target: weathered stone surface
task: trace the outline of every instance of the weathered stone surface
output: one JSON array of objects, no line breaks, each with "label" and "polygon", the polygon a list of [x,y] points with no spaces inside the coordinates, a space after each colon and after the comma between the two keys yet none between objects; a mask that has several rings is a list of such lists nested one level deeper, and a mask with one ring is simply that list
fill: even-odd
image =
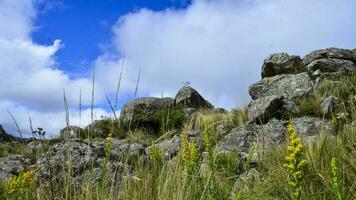
[{"label": "weathered stone surface", "polygon": [[155,147],[156,147],[162,152],[165,159],[168,160],[172,159],[173,157],[177,155],[178,152],[181,145],[181,139],[176,135],[175,134],[172,138],[165,140],[155,145]]},{"label": "weathered stone surface", "polygon": [[[172,138],[166,139],[162,141],[155,144],[154,146],[160,150],[163,154],[165,159],[169,160],[176,156],[178,152],[181,147],[181,136],[175,135]],[[199,151],[202,152],[204,148],[203,143],[202,134],[200,131],[192,130],[187,130],[187,135],[189,143],[194,141],[197,145]]]},{"label": "weathered stone surface", "polygon": [[286,116],[291,116],[299,114],[299,110],[294,102],[281,96],[275,95],[264,97],[251,101],[248,107],[248,119],[257,123],[264,123],[268,122],[268,120],[272,118],[276,118],[281,119]]},{"label": "weathered stone surface", "polygon": [[278,53],[270,55],[268,58],[267,57],[264,61],[262,68],[262,78],[267,77],[269,77],[281,74],[295,74],[300,73],[306,71],[301,58],[299,56],[293,55],[289,55],[286,53]]},{"label": "weathered stone surface", "polygon": [[220,142],[220,151],[223,152],[243,152],[247,153],[252,145],[256,140],[257,132],[257,128],[259,127],[253,123],[247,123],[249,124],[242,125],[236,128],[232,129],[230,133],[223,138]]},{"label": "weathered stone surface", "polygon": [[354,62],[349,60],[336,59],[332,58],[328,58],[324,59],[318,59],[313,61],[305,67],[312,72],[318,71],[319,69],[322,74],[337,73],[342,74],[346,74],[351,73],[356,71],[356,66]]},{"label": "weathered stone surface", "polygon": [[277,75],[273,77],[269,77],[265,78],[249,87],[249,93],[254,100],[258,98],[274,95],[278,95],[283,96],[287,98],[291,98],[311,95],[313,89],[313,85],[311,80],[307,73],[303,73],[295,74]]},{"label": "weathered stone surface", "polygon": [[204,108],[208,108],[212,109],[213,107],[213,105],[206,100],[193,88],[189,86],[183,86],[178,92],[176,95],[175,100],[175,104],[178,106],[186,107],[191,108],[197,108],[195,109]]},{"label": "weathered stone surface", "polygon": [[20,155],[9,155],[9,156],[2,158],[0,158],[0,180],[2,181],[6,181],[13,177],[18,175],[21,171],[25,170],[27,166],[31,164],[31,161],[28,159],[24,158],[24,156]]},{"label": "weathered stone surface", "polygon": [[143,97],[145,98],[141,98],[135,99],[126,103],[123,107],[121,112],[120,119],[127,121],[134,119],[145,119],[149,120],[150,119],[158,112],[164,109],[172,108],[174,105],[174,100],[175,99],[167,97],[163,98],[147,97]]},{"label": "weathered stone surface", "polygon": [[43,146],[41,141],[33,141],[31,142],[26,145],[26,149],[25,150],[26,152],[31,154],[35,154],[44,148],[43,147]]},{"label": "weathered stone surface", "polygon": [[303,117],[301,118],[297,118],[290,120],[293,125],[296,131],[297,135],[301,136],[304,141],[307,142],[312,141],[323,132],[327,134],[332,134],[333,128],[333,126],[331,122],[327,120],[325,120],[318,118]]},{"label": "weathered stone surface", "polygon": [[340,101],[337,97],[333,96],[330,96],[323,100],[324,101],[320,104],[321,112],[324,114],[330,114],[334,112],[335,112],[335,110],[337,106]]},{"label": "weathered stone surface", "polygon": [[315,60],[327,58],[331,58],[347,60],[353,60],[353,58],[352,51],[347,49],[335,48],[326,48],[328,49],[324,49],[313,51],[305,56],[303,59],[304,66],[309,64]]},{"label": "weathered stone surface", "polygon": [[6,132],[3,128],[1,124],[0,126],[0,142],[9,142],[15,140],[15,137],[12,136],[6,133]]},{"label": "weathered stone surface", "polygon": [[353,49],[352,52],[353,57],[353,61],[356,62],[356,49]]},{"label": "weathered stone surface", "polygon": [[[56,144],[48,150],[49,151],[38,159],[35,165],[38,166],[42,166],[36,176],[37,181],[46,186],[50,180],[60,183],[63,182],[64,175],[71,165],[72,177],[76,179],[80,179],[86,174],[91,173],[91,170],[96,168],[101,169],[103,165],[105,157],[105,147],[108,141],[104,140],[94,141],[92,144],[85,140],[69,140],[69,141]],[[127,144],[124,140],[112,139],[112,145],[110,151],[109,166],[121,166],[120,159],[130,157],[128,158],[144,156],[145,151],[143,146],[138,144]]]},{"label": "weathered stone surface", "polygon": [[268,123],[258,126],[258,143],[267,146],[276,146],[283,143],[289,133],[287,128],[286,127],[288,123],[288,121],[279,120],[275,119],[271,119]]},{"label": "weathered stone surface", "polygon": [[66,127],[60,130],[60,137],[65,140],[74,139],[80,138],[79,137],[82,132],[83,134],[83,129],[77,126],[70,126]]}]

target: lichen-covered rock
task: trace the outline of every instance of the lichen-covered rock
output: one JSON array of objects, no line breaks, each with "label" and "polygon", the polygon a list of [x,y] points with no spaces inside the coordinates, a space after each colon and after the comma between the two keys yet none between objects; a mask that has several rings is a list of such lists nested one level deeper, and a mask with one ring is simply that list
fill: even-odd
[{"label": "lichen-covered rock", "polygon": [[311,95],[313,90],[313,86],[312,81],[308,75],[309,74],[305,73],[294,74],[290,74],[278,75],[271,77],[265,78],[249,87],[249,93],[254,100],[258,98],[270,96],[275,95],[283,96],[287,98],[291,98]]},{"label": "lichen-covered rock", "polygon": [[181,145],[181,139],[176,135],[175,134],[172,138],[165,140],[162,141],[162,142],[155,144],[155,147],[159,149],[162,153],[163,155],[166,160],[170,160],[171,159],[178,154],[179,149]]},{"label": "lichen-covered rock", "polygon": [[70,126],[66,127],[60,130],[60,137],[65,140],[74,139],[80,138],[79,137],[82,132],[83,134],[83,129],[77,126]]},{"label": "lichen-covered rock", "polygon": [[247,153],[248,152],[250,148],[256,140],[257,132],[258,128],[256,124],[252,123],[248,123],[240,126],[231,130],[231,132],[223,138],[220,142],[220,151],[223,152],[243,152]]},{"label": "lichen-covered rock", "polygon": [[203,108],[207,108],[212,109],[213,107],[213,105],[206,100],[193,88],[189,86],[183,86],[178,92],[176,95],[175,100],[175,102],[176,106],[180,106],[188,108],[194,108],[198,109]]},{"label": "lichen-covered rock", "polygon": [[305,66],[309,64],[315,60],[327,58],[341,59],[346,60],[354,60],[351,50],[338,48],[326,48],[328,49],[324,49],[313,51],[305,56],[303,59],[303,62]]},{"label": "lichen-covered rock", "polygon": [[354,62],[349,60],[345,60],[332,58],[327,58],[323,59],[318,59],[313,61],[305,67],[313,73],[318,70],[323,74],[337,73],[340,74],[348,74],[356,71],[356,66]]},{"label": "lichen-covered rock", "polygon": [[300,73],[306,71],[301,58],[299,56],[293,55],[289,55],[286,53],[278,53],[270,55],[268,58],[267,57],[264,61],[262,68],[262,78],[267,77],[269,77],[281,74],[295,74]]},{"label": "lichen-covered rock", "polygon": [[269,119],[274,118],[282,119],[284,117],[297,115],[299,112],[299,110],[294,102],[281,96],[276,95],[272,95],[270,96],[264,97],[251,101],[248,107],[248,119],[257,123],[264,123],[268,122]]},{"label": "lichen-covered rock", "polygon": [[[179,150],[181,147],[181,136],[175,135],[172,138],[166,139],[159,142],[154,145],[157,149],[158,148],[163,155],[166,160],[170,160],[171,159],[177,155]],[[187,130],[186,135],[187,133],[187,138],[189,143],[194,141],[197,146],[199,151],[202,152],[204,148],[203,143],[202,133],[200,131],[192,130]],[[150,151],[150,149],[147,150]]]},{"label": "lichen-covered rock", "polygon": [[287,136],[289,133],[287,127],[288,121],[279,120],[275,119],[271,119],[268,123],[258,126],[258,143],[266,146],[273,147],[282,144],[285,140]]},{"label": "lichen-covered rock", "polygon": [[331,114],[331,113],[335,112],[335,110],[337,106],[340,101],[337,97],[333,96],[328,96],[330,97],[325,98],[321,104],[320,105],[321,112],[324,114]]},{"label": "lichen-covered rock", "polygon": [[[69,141],[58,143],[52,147],[43,155],[37,160],[35,166],[42,166],[36,175],[36,180],[42,185],[48,185],[51,181],[59,184],[59,185],[63,183],[65,175],[69,168],[71,169],[71,176],[76,180],[85,177],[85,174],[91,173],[93,169],[102,169],[104,161],[106,158],[106,152],[105,148],[108,141],[104,140],[94,141],[90,143],[86,140],[69,140]],[[110,167],[121,166],[121,159],[144,156],[145,152],[143,146],[138,144],[129,144],[122,140],[112,138],[112,145],[110,150],[110,154],[108,162],[109,170],[115,172],[115,169],[111,169]],[[129,160],[128,164],[134,160]]]},{"label": "lichen-covered rock", "polygon": [[2,181],[6,181],[16,176],[21,172],[25,170],[31,163],[30,159],[25,158],[23,155],[9,155],[9,156],[1,158],[0,159],[0,180]]},{"label": "lichen-covered rock", "polygon": [[297,118],[290,120],[293,125],[296,131],[297,135],[301,136],[304,142],[308,142],[312,141],[323,132],[326,134],[332,134],[333,128],[333,126],[331,122],[327,120],[325,120],[318,118],[303,117],[301,118]]},{"label": "lichen-covered rock", "polygon": [[30,154],[34,154],[34,155],[38,152],[43,149],[43,146],[41,141],[33,141],[29,143],[26,146],[26,147],[25,151]]},{"label": "lichen-covered rock", "polygon": [[144,98],[140,98],[132,100],[126,103],[123,107],[121,112],[120,119],[127,121],[135,119],[140,118],[144,119],[145,118],[149,119],[156,113],[161,110],[170,108],[174,106],[174,99],[169,97],[162,98],[150,97],[142,97]]}]

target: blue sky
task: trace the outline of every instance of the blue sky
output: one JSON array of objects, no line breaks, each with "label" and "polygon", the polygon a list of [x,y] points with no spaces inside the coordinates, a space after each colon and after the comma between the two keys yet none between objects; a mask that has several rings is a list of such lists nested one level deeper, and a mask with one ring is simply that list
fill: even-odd
[{"label": "blue sky", "polygon": [[[138,97],[149,96],[169,96],[174,97],[184,81],[188,81],[208,100],[216,106],[229,109],[249,103],[248,86],[261,79],[261,66],[264,59],[273,53],[282,52],[303,56],[314,50],[332,47],[352,49],[356,48],[356,0],[350,0],[198,0],[156,0],[152,1],[116,0],[97,1],[89,0],[56,1],[52,0],[0,0],[0,123],[9,133],[16,134],[13,122],[6,111],[10,111],[18,120],[21,130],[28,135],[29,129],[27,112],[31,115],[34,126],[44,128],[50,136],[56,136],[65,125],[65,116],[63,98],[64,88],[69,105],[71,125],[80,125],[84,127],[90,123],[91,79],[95,68],[95,95],[94,118],[99,120],[101,116],[112,117],[105,96],[107,95],[114,100],[120,70],[123,62],[123,76],[119,98],[119,109],[115,112],[120,113],[120,106],[133,97],[138,71],[142,70],[138,93]],[[83,108],[80,119],[78,110],[80,90]]]},{"label": "blue sky", "polygon": [[145,8],[155,11],[170,9],[183,9],[189,5],[189,1],[179,0],[107,0],[103,1],[95,0],[61,0],[57,1],[50,1],[36,5],[39,10],[39,14],[35,22],[36,29],[32,34],[34,42],[41,44],[48,45],[52,44],[55,39],[60,38],[64,47],[56,54],[57,60],[61,69],[67,71],[72,76],[80,76],[85,73],[93,60],[106,48],[110,48],[110,42],[112,34],[111,29],[119,17],[128,13],[136,11],[140,9]]}]

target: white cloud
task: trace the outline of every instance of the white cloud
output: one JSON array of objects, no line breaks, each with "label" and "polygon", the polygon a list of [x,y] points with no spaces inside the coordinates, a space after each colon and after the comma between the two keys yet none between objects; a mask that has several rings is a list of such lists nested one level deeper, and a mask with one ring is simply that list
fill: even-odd
[{"label": "white cloud", "polygon": [[217,1],[213,0],[197,0],[185,10],[167,10],[159,12],[143,9],[120,18],[114,28],[114,46],[118,52],[124,52],[133,66],[142,68],[142,88],[153,94],[159,94],[163,90],[173,95],[181,85],[181,82],[188,80],[204,95],[216,105],[230,107],[239,104],[246,104],[249,99],[247,90],[250,84],[260,79],[260,68],[265,57],[272,53],[284,51],[293,54],[303,55],[313,50],[332,46],[349,48],[356,47],[356,30],[355,15],[356,1],[350,0],[342,0],[338,1],[330,0],[296,0],[292,1],[274,0],[261,1],[255,0],[236,1],[232,0]]},{"label": "white cloud", "polygon": [[[92,62],[96,72],[95,97],[98,106],[106,103],[105,94],[113,95],[116,88],[119,72],[122,61],[121,55],[125,54],[126,58],[121,93],[125,97],[134,91],[138,70],[142,68],[139,90],[141,96],[146,95],[160,96],[161,92],[173,97],[184,81],[188,81],[215,105],[229,108],[241,104],[246,104],[249,99],[247,91],[250,84],[260,79],[260,67],[264,58],[271,53],[285,51],[289,53],[302,55],[316,49],[333,46],[347,48],[356,48],[356,32],[355,15],[356,0],[316,0],[312,1],[304,0],[285,1],[281,0],[196,0],[185,9],[157,11],[142,9],[121,17],[113,27],[112,49],[106,51]],[[7,109],[16,116],[23,130],[28,130],[27,110],[31,113],[35,125],[45,128],[50,135],[55,135],[59,129],[65,126],[65,118],[62,91],[65,87],[71,114],[71,122],[78,124],[77,109],[80,88],[82,92],[83,105],[87,108],[90,104],[91,88],[91,71],[87,72],[88,76],[73,79],[69,77],[67,72],[60,70],[54,57],[57,51],[63,50],[58,39],[52,45],[46,46],[34,43],[31,37],[37,12],[34,6],[36,0],[0,0],[0,123],[13,132],[14,128],[11,118],[6,113]],[[90,110],[86,108],[83,112],[83,126],[90,122]],[[97,118],[111,114],[97,106],[95,110]]]},{"label": "white cloud", "polygon": [[[67,73],[58,69],[57,63],[54,58],[55,53],[61,48],[60,40],[55,40],[52,45],[46,46],[37,44],[32,41],[31,35],[33,28],[33,21],[36,16],[36,11],[34,8],[36,2],[31,0],[2,0],[0,3],[0,77],[0,123],[8,130],[14,134],[14,127],[11,117],[6,113],[9,111],[15,115],[22,130],[28,134],[29,133],[27,112],[31,113],[35,126],[42,126],[52,136],[57,134],[60,128],[65,126],[63,90],[65,88],[70,110],[76,117],[79,113],[75,109],[79,103],[79,91],[82,90],[82,103],[84,107],[90,105],[92,84],[91,77],[87,77],[75,79],[70,79]],[[95,86],[96,91],[95,102],[102,102],[107,92],[103,77],[112,78],[115,74],[112,69],[104,70],[105,66],[98,66],[98,78],[103,80],[98,80]],[[86,108],[83,112],[83,127],[89,123],[87,114],[90,110]],[[95,108],[96,115],[101,116],[101,115],[108,116],[111,114],[100,108]],[[72,122],[76,124],[77,119],[74,117]],[[110,71],[109,76],[105,75]]]}]

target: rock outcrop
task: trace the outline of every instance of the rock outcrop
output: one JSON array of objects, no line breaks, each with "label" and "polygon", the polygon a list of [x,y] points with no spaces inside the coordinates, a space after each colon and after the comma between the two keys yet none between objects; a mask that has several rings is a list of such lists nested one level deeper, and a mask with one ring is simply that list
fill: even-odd
[{"label": "rock outcrop", "polygon": [[[106,140],[95,141],[91,143],[85,140],[70,140],[70,141],[58,143],[49,149],[47,153],[42,156],[37,160],[36,165],[41,167],[36,176],[36,180],[40,183],[47,186],[51,181],[57,184],[63,183],[65,177],[65,174],[70,167],[72,173],[72,177],[76,180],[83,180],[86,176],[91,174],[93,171],[96,172],[92,180],[95,183],[101,176],[103,171],[102,170],[106,157],[105,145],[109,142]],[[121,173],[124,167],[125,168],[132,171],[130,163],[124,164],[120,161],[126,158],[131,158],[131,163],[135,157],[136,159],[145,157],[145,151],[143,146],[139,144],[130,144],[123,140],[112,139],[112,141],[108,163],[109,172]],[[117,182],[121,178],[120,174],[116,174]]]},{"label": "rock outcrop", "polygon": [[305,56],[303,59],[303,62],[305,66],[309,65],[312,62],[319,59],[324,59],[329,58],[346,60],[355,61],[353,57],[353,54],[351,50],[338,48],[326,48],[328,49],[324,49],[313,51]]},{"label": "rock outcrop", "polygon": [[300,56],[293,55],[289,55],[286,53],[277,53],[271,55],[267,58],[264,61],[262,68],[262,78],[266,77],[270,77],[281,74],[295,74],[300,73],[306,71],[301,58],[300,57]]},{"label": "rock outcrop", "polygon": [[249,93],[254,101],[258,98],[270,96],[274,95],[278,95],[283,96],[287,98],[291,98],[304,96],[308,96],[312,94],[313,88],[312,80],[310,78],[307,73],[301,73],[297,74],[292,74],[278,75],[271,77],[265,78],[249,87]]},{"label": "rock outcrop", "polygon": [[248,107],[248,119],[251,121],[258,123],[264,123],[268,121],[268,120],[272,118],[276,118],[281,119],[285,117],[289,117],[293,116],[298,115],[299,111],[299,110],[294,102],[281,96],[276,95],[272,95],[270,96],[264,97],[251,101]]},{"label": "rock outcrop", "polygon": [[206,100],[193,88],[189,86],[183,86],[178,92],[175,97],[175,104],[176,106],[180,106],[186,108],[193,108],[197,109],[204,108],[212,109],[213,107],[213,105]]},{"label": "rock outcrop", "polygon": [[6,181],[18,175],[19,175],[19,173],[25,170],[31,163],[30,159],[25,158],[23,155],[9,155],[9,156],[2,158],[0,158],[0,180],[2,181]]},{"label": "rock outcrop", "polygon": [[347,49],[333,48],[323,49],[314,51],[308,54],[303,58],[303,62],[306,67],[309,71],[314,72],[318,70],[324,74],[336,73],[343,74],[347,74],[356,71],[356,66],[355,64],[356,60],[353,55],[353,51]]},{"label": "rock outcrop", "polygon": [[318,59],[313,61],[309,64],[306,66],[309,71],[314,72],[318,70],[323,74],[329,74],[333,73],[344,74],[348,74],[353,72],[356,71],[356,66],[354,62],[349,60],[336,59],[332,58],[328,58],[324,59]]},{"label": "rock outcrop", "polygon": [[74,139],[80,138],[79,137],[82,132],[83,133],[84,130],[81,128],[77,126],[69,126],[67,127],[66,127],[60,130],[60,137],[65,140]]},{"label": "rock outcrop", "polygon": [[135,99],[126,103],[123,107],[121,112],[120,119],[127,121],[135,119],[150,119],[155,114],[160,111],[164,109],[167,109],[174,106],[174,99],[168,97],[162,98],[148,97],[145,97],[141,98]]}]

